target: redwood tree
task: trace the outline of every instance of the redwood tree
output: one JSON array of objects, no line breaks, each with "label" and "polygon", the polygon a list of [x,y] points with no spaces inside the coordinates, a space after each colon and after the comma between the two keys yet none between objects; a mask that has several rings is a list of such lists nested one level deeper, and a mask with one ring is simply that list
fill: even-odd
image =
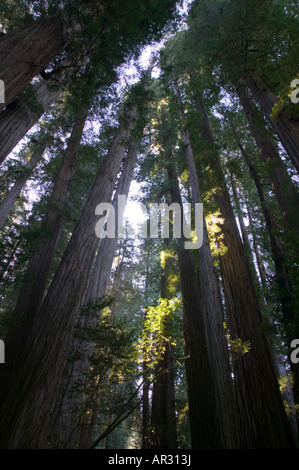
[{"label": "redwood tree", "polygon": [[49,431],[51,416],[72,338],[74,327],[87,283],[89,272],[98,242],[95,232],[95,217],[94,212],[97,205],[110,199],[124,153],[124,146],[133,128],[137,113],[136,105],[128,109],[122,118],[120,127],[98,174],[83,211],[44,300],[36,316],[31,320],[29,328],[21,329],[19,334],[20,342],[7,346],[9,360],[1,370],[1,405],[1,419],[4,432],[1,437],[1,446],[16,448],[43,447]]},{"label": "redwood tree", "polygon": [[[287,418],[280,393],[272,354],[265,335],[262,331],[262,317],[248,262],[239,233],[217,152],[216,150],[210,154],[211,158],[210,163],[219,185],[220,190],[214,195],[224,221],[221,227],[223,241],[227,248],[226,253],[220,256],[220,264],[228,317],[229,329],[232,340],[241,339],[242,343],[249,342],[250,350],[246,353],[234,357],[234,371],[238,403],[241,411],[241,420],[246,424],[242,438],[242,447],[267,448],[295,448],[296,446],[293,434]],[[203,105],[202,110],[202,139],[213,144],[213,138],[207,112]],[[273,406],[277,410],[273,419]]]},{"label": "redwood tree", "polygon": [[5,103],[0,103],[0,111],[15,99],[22,90],[30,83],[32,79],[46,68],[50,61],[62,51],[66,44],[66,31],[61,21],[56,18],[50,18],[32,22],[16,30],[11,31],[5,34],[0,37],[0,76],[5,85]]}]

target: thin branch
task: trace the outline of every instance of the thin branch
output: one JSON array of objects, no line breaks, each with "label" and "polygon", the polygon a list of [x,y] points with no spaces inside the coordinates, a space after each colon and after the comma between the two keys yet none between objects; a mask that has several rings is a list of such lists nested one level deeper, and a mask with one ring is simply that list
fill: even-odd
[{"label": "thin branch", "polygon": [[[143,396],[138,401],[133,408],[129,409],[125,415],[121,415],[116,417],[103,433],[97,438],[89,448],[89,449],[93,449],[106,437],[115,429],[126,419],[137,409],[142,402]],[[135,398],[141,388],[148,379],[150,375],[150,371],[146,377],[145,377],[131,396],[127,402],[126,407],[128,406],[131,401]],[[149,387],[158,377],[175,368],[175,366],[164,369],[157,374],[148,382],[147,387]]]}]

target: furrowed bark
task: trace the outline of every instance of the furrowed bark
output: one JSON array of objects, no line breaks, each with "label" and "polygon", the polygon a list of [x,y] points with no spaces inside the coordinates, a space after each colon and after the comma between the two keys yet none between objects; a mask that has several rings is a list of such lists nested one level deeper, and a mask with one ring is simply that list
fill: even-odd
[{"label": "furrowed bark", "polygon": [[245,224],[242,210],[240,201],[237,187],[234,178],[234,176],[231,172],[230,177],[230,183],[232,188],[235,206],[236,206],[236,210],[239,223],[243,242],[245,249],[247,255],[250,260],[252,266],[254,266],[254,262],[253,258],[247,230]]},{"label": "furrowed bark", "polygon": [[[255,266],[255,260],[253,251],[252,251],[246,226],[244,221],[242,208],[238,191],[235,180],[235,177],[231,172],[230,177],[230,184],[232,188],[235,207],[238,220],[241,232],[242,240],[244,245],[244,249],[250,266],[254,284],[258,292],[261,307],[266,307],[266,300],[260,291],[261,286],[267,290],[267,286],[265,282],[265,279],[261,272],[262,268],[258,259],[257,262],[257,269]],[[258,277],[258,272],[260,276],[261,282]]]},{"label": "furrowed bark", "polygon": [[13,207],[26,183],[30,177],[34,169],[37,165],[41,159],[45,150],[46,145],[41,145],[33,154],[28,164],[24,168],[24,172],[17,179],[14,184],[5,197],[2,201],[0,207],[0,227],[2,227],[6,220],[12,208]]},{"label": "furrowed bark", "polygon": [[[259,197],[267,231],[268,231],[274,264],[275,264],[277,281],[280,288],[280,296],[282,307],[282,309],[289,321],[292,319],[293,328],[295,328],[296,322],[294,315],[295,315],[291,307],[293,300],[293,295],[292,293],[293,289],[291,279],[290,281],[289,269],[286,262],[281,243],[276,233],[277,229],[275,219],[269,206],[263,186],[258,173],[252,163],[248,154],[240,142],[240,148],[245,161],[248,167]],[[296,335],[296,331],[293,331],[293,335]]]},{"label": "furrowed bark", "polygon": [[22,97],[16,99],[13,104],[8,106],[0,114],[0,165],[21,140],[39,119],[42,115],[58,98],[62,91],[57,87],[52,89],[48,87],[46,81],[41,80],[32,87],[35,94],[38,106],[40,107],[40,111],[33,110],[29,103]]},{"label": "furrowed bark", "polygon": [[109,201],[117,178],[127,140],[133,127],[137,113],[136,106],[126,113],[126,121],[122,123],[98,174],[88,199],[41,307],[37,315],[32,321],[26,335],[21,337],[21,344],[17,352],[13,352],[13,345],[6,345],[7,356],[14,359],[7,362],[1,370],[1,401],[0,413],[3,433],[1,439],[1,448],[36,448],[45,446],[45,439],[48,435],[51,418],[71,343],[75,324],[88,280],[88,276],[99,240],[95,233],[95,209],[98,203]]},{"label": "furrowed bark", "polygon": [[[217,408],[215,388],[215,384],[213,380],[214,370],[212,370],[209,354],[210,350],[207,337],[206,321],[202,307],[201,300],[201,288],[196,273],[191,250],[187,250],[181,245],[184,241],[184,237],[178,240],[179,244],[177,248],[182,296],[184,313],[183,317],[185,349],[185,361],[189,410],[189,414],[191,438],[191,444],[193,449],[217,449],[221,448],[222,435],[219,431],[219,422]],[[170,190],[173,203],[178,203],[182,209],[181,197],[175,172],[168,166],[168,175],[170,183]]]},{"label": "furrowed bark", "polygon": [[[201,293],[201,301],[205,322],[209,344],[209,354],[212,370],[214,371],[215,389],[217,397],[216,401],[219,408],[218,413],[221,441],[222,448],[238,448],[238,432],[236,431],[238,424],[238,418],[235,406],[227,342],[225,337],[224,326],[224,318],[218,285],[214,268],[206,222],[204,216],[203,221],[203,242],[199,250],[200,269],[199,274]],[[184,125],[183,132],[187,164],[188,164],[190,184],[193,204],[198,203],[203,203],[197,171],[195,164],[190,135],[188,128]],[[185,120],[185,115],[178,85],[176,82],[176,91],[179,103],[180,111],[182,122]]]},{"label": "furrowed bark", "polygon": [[175,406],[175,393],[173,368],[173,356],[170,344],[166,343],[163,355],[163,359],[160,360],[156,371],[157,377],[154,383],[152,393],[151,432],[149,449],[177,449],[177,436],[176,429]]},{"label": "furrowed bark", "polygon": [[[298,202],[298,193],[291,180],[282,161],[274,139],[267,135],[267,130],[260,121],[256,121],[258,114],[250,95],[241,84],[238,88],[238,94],[246,115],[262,161],[266,164],[271,161],[271,169],[269,173],[269,178],[272,189],[276,197],[282,216],[287,223],[290,229],[299,232],[297,211],[294,210]],[[231,123],[235,135],[239,144],[239,138],[236,130]]]},{"label": "furrowed bark", "polygon": [[20,93],[31,81],[36,76],[48,65],[51,60],[61,52],[66,44],[66,36],[64,28],[60,21],[54,18],[51,18],[31,23],[0,37],[0,78],[4,81],[5,89],[5,103],[0,103],[0,111],[17,97]]},{"label": "furrowed bark", "polygon": [[259,79],[254,79],[253,76],[244,81],[246,82],[257,103],[259,104],[262,110],[272,127],[275,131],[282,145],[289,156],[295,168],[299,173],[299,123],[293,119],[283,110],[274,115],[272,113],[274,107],[278,102],[277,98],[272,91],[266,84],[262,84]]},{"label": "furrowed bark", "polygon": [[[130,146],[127,156],[124,161],[124,165],[112,205],[113,205],[115,212],[115,238],[106,237],[101,242],[99,252],[96,258],[93,274],[86,293],[85,302],[96,299],[105,294],[109,281],[112,265],[116,250],[118,241],[118,231],[120,228],[118,224],[118,215],[119,211],[118,206],[118,196],[124,196],[128,197],[129,190],[137,158],[137,146],[135,142]],[[103,266],[107,267],[107,273],[103,273]]]},{"label": "furrowed bark", "polygon": [[[242,153],[247,164],[251,175],[256,187],[265,221],[265,225],[269,236],[272,255],[275,267],[275,275],[277,284],[279,288],[279,295],[282,311],[290,366],[293,376],[294,383],[293,388],[295,403],[299,403],[299,366],[290,360],[290,356],[292,352],[290,348],[292,340],[298,337],[299,333],[298,324],[296,316],[296,310],[294,307],[294,289],[290,274],[288,265],[285,258],[283,248],[277,234],[277,225],[267,200],[265,192],[259,176],[253,165],[251,164],[249,156],[241,144]],[[297,414],[297,424],[299,432],[299,419]]]},{"label": "furrowed bark", "polygon": [[34,317],[39,308],[43,298],[54,252],[62,230],[62,216],[61,212],[65,205],[69,187],[74,170],[76,160],[83,133],[85,123],[88,113],[88,109],[85,102],[79,109],[63,159],[49,202],[49,207],[42,225],[42,238],[37,247],[30,261],[23,285],[19,295],[15,310],[16,314],[21,314],[25,317]]},{"label": "furrowed bark", "polygon": [[[296,448],[296,442],[285,411],[279,389],[273,357],[266,338],[262,328],[262,318],[252,278],[232,208],[220,162],[217,152],[211,152],[210,166],[214,172],[221,190],[214,196],[224,220],[222,227],[223,241],[227,248],[227,252],[220,257],[220,264],[228,316],[231,339],[235,341],[249,342],[250,348],[246,354],[243,349],[234,356],[234,373],[238,404],[241,414],[242,423],[241,436],[242,448]],[[203,140],[213,144],[213,137],[207,113],[205,108],[202,104],[202,119],[201,124]]]},{"label": "furrowed bark", "polygon": [[[56,444],[65,448],[76,448],[76,441],[81,430],[82,424],[81,410],[87,398],[84,392],[87,383],[88,377],[87,377],[90,364],[90,359],[94,346],[93,342],[87,339],[74,339],[70,353],[70,358],[77,358],[73,365],[67,365],[66,370],[67,381],[66,389],[62,403],[59,403],[57,416],[62,411],[54,427],[53,434],[58,436]],[[85,296],[84,301],[85,306],[90,302],[94,302],[101,298],[106,294],[106,290],[109,283],[113,261],[117,247],[118,239],[118,196],[123,195],[128,196],[129,189],[133,173],[137,158],[137,147],[134,142],[130,148],[125,159],[123,168],[112,204],[115,210],[115,238],[106,237],[101,240],[92,273]],[[93,313],[91,317],[82,315],[79,319],[78,323],[81,328],[95,328],[101,317],[101,311]]]},{"label": "furrowed bark", "polygon": [[[172,347],[170,342],[173,329],[171,318],[165,318],[161,330],[160,334],[167,338],[162,347],[164,350],[161,358],[158,362],[155,373],[156,377],[153,387],[152,394],[151,425],[151,431],[149,443],[149,448],[154,449],[178,449],[176,425],[175,406],[175,390],[173,366],[173,354]],[[167,255],[163,269],[161,283],[161,298],[167,299],[171,299],[172,295],[169,289],[169,277],[173,271],[174,267],[171,258]],[[167,249],[167,240],[165,240],[165,249]]]},{"label": "furrowed bark", "polygon": [[[141,449],[149,449],[149,434],[150,413],[149,392],[150,382],[148,374],[148,369],[146,352],[144,347],[143,353],[142,368],[143,375],[142,373],[143,380],[142,387],[142,442]],[[150,262],[150,248],[147,252],[146,269],[145,292],[145,299],[144,303],[146,308],[150,307],[149,306],[149,284]],[[147,310],[145,310],[144,315],[144,321],[146,321]]]},{"label": "furrowed bark", "polygon": [[258,269],[259,276],[261,280],[261,283],[266,293],[268,290],[267,277],[265,269],[263,262],[261,258],[260,247],[259,247],[256,235],[254,232],[254,226],[252,218],[251,212],[247,204],[246,205],[246,210],[248,215],[249,225],[251,227],[252,231],[252,237],[253,249]]}]

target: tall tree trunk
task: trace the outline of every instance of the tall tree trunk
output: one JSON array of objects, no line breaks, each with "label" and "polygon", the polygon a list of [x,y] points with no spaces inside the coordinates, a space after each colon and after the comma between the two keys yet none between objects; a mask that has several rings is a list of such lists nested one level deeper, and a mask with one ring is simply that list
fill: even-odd
[{"label": "tall tree trunk", "polygon": [[[170,341],[172,334],[172,322],[170,318],[165,318],[160,334],[167,339],[164,342],[162,347],[164,351],[161,358],[156,366],[155,374],[156,378],[154,382],[152,394],[151,426],[150,448],[155,449],[177,449],[177,439],[175,409],[175,389],[173,367],[173,353]],[[161,297],[165,299],[171,299],[172,295],[169,287],[169,277],[173,271],[173,263],[171,257],[167,255],[162,273],[161,284]],[[165,241],[165,249],[167,249],[167,241]]]},{"label": "tall tree trunk", "polygon": [[280,291],[280,298],[282,306],[282,309],[285,313],[285,318],[289,318],[288,322],[293,318],[292,322],[293,334],[294,335],[292,339],[296,336],[296,320],[294,316],[295,314],[292,307],[294,301],[293,298],[293,288],[289,273],[289,269],[286,262],[281,243],[277,235],[277,230],[275,219],[268,204],[264,189],[259,176],[255,168],[251,162],[250,157],[240,142],[240,148],[253,180],[260,200],[261,206],[265,221],[267,231],[269,235],[271,248],[276,271],[276,276]]},{"label": "tall tree trunk", "polygon": [[61,93],[61,89],[58,87],[52,88],[48,87],[48,82],[41,80],[38,83],[34,84],[33,89],[39,109],[38,111],[36,107],[31,106],[29,102],[22,97],[16,99],[13,104],[7,106],[0,114],[0,165],[15,147],[50,106],[50,105],[56,101]]},{"label": "tall tree trunk", "polygon": [[252,240],[254,253],[260,279],[260,281],[266,293],[268,289],[267,278],[265,268],[261,258],[260,248],[257,241],[256,236],[254,232],[254,226],[250,209],[249,208],[247,204],[246,206],[249,222],[249,226],[251,227],[252,233]]},{"label": "tall tree trunk", "polygon": [[[91,281],[88,285],[92,288],[86,292],[92,301],[94,295],[101,297],[106,292],[113,300],[110,309],[111,310],[109,321],[112,326],[114,324],[118,293],[121,282],[123,269],[127,253],[127,248],[128,238],[126,237],[120,245],[119,250],[121,253],[121,257],[114,275],[113,281],[110,279],[111,271],[114,258],[116,254],[118,239],[119,222],[122,222],[123,217],[120,211],[118,197],[123,196],[128,197],[131,182],[138,155],[138,145],[133,138],[127,153],[113,201],[113,206],[115,209],[115,224],[116,238],[110,243],[108,238],[105,238],[100,245],[99,252],[96,259],[93,275],[95,282]],[[84,423],[81,429],[78,449],[91,449],[93,433],[96,421],[101,413],[101,410],[96,403],[97,395],[91,402],[92,414],[88,427],[88,435],[84,430]],[[102,271],[104,271],[107,263],[109,271],[106,275],[106,286],[104,292],[104,285]],[[97,294],[95,288],[98,285],[98,290]],[[109,283],[113,286],[109,289]],[[88,300],[87,295],[84,301]],[[104,257],[100,255],[104,253]],[[100,318],[100,311],[98,316]],[[101,270],[98,269],[102,266]]]},{"label": "tall tree trunk", "polygon": [[101,242],[99,252],[96,258],[92,278],[87,289],[85,301],[95,300],[105,294],[107,286],[109,282],[110,275],[113,261],[117,247],[118,241],[118,232],[120,228],[118,222],[119,209],[118,202],[118,197],[123,196],[128,197],[131,182],[138,155],[138,150],[136,142],[132,142],[128,151],[116,191],[112,204],[115,211],[115,238],[105,237]]},{"label": "tall tree trunk", "polygon": [[[142,391],[142,440],[141,449],[149,449],[149,426],[150,420],[149,397],[149,392],[150,382],[148,376],[148,368],[145,357],[143,358],[142,365],[142,372],[143,370],[142,376],[143,380]],[[145,319],[146,321],[146,316]]]},{"label": "tall tree trunk", "polygon": [[[9,331],[7,341],[8,348],[12,345],[22,344],[22,338],[29,334],[32,322],[37,315],[44,295],[54,252],[62,229],[62,217],[61,212],[65,204],[69,187],[73,173],[78,151],[82,137],[84,127],[88,113],[88,103],[83,103],[79,108],[78,112],[56,181],[50,198],[47,212],[42,224],[42,238],[39,242],[31,259],[25,275],[25,279],[18,297],[15,309],[15,314],[22,315],[23,320],[21,325],[14,330]],[[21,351],[14,348],[13,350],[16,355],[16,360]]]},{"label": "tall tree trunk", "polygon": [[[245,251],[251,270],[253,279],[255,286],[259,293],[260,303],[261,301],[261,307],[266,307],[266,299],[264,294],[260,291],[262,287],[267,293],[267,286],[264,268],[259,258],[255,258],[255,254],[254,250],[252,250],[247,229],[244,220],[243,212],[241,206],[240,198],[234,175],[230,172],[230,181],[233,192],[233,196],[240,228]],[[255,260],[257,264],[257,268],[255,262]]]},{"label": "tall tree trunk", "polygon": [[[242,152],[249,169],[258,193],[265,221],[266,228],[269,235],[270,242],[275,269],[276,279],[279,290],[279,295],[282,309],[285,332],[290,365],[293,375],[294,384],[293,388],[295,403],[299,403],[299,366],[290,360],[290,356],[292,352],[291,347],[291,343],[293,339],[298,338],[299,332],[294,303],[293,285],[291,279],[288,266],[286,261],[281,243],[276,233],[277,229],[275,219],[269,206],[267,200],[263,187],[258,174],[250,161],[250,157],[241,145]],[[299,419],[297,415],[297,421],[299,424]]]},{"label": "tall tree trunk", "polygon": [[29,163],[25,166],[21,175],[17,179],[12,187],[6,195],[2,201],[0,207],[0,227],[2,227],[6,220],[11,210],[19,196],[21,192],[33,171],[41,159],[46,148],[46,144],[42,144],[34,151],[30,159]]},{"label": "tall tree trunk", "polygon": [[125,123],[123,120],[98,174],[85,206],[41,307],[24,335],[24,329],[20,332],[18,344],[5,345],[10,359],[1,370],[1,388],[0,413],[3,433],[1,437],[1,448],[36,448],[44,446],[48,435],[51,418],[71,343],[75,324],[88,280],[88,276],[98,243],[98,239],[95,232],[95,209],[98,203],[109,201],[115,184],[126,144],[137,116],[137,110],[135,106],[127,111]]},{"label": "tall tree trunk", "polygon": [[[83,406],[86,401],[85,393],[88,377],[88,372],[90,365],[90,358],[94,348],[94,342],[88,338],[82,339],[74,339],[70,353],[70,363],[67,364],[65,375],[67,379],[66,389],[63,394],[62,403],[58,403],[58,410],[53,432],[57,437],[60,444],[67,448],[75,448],[77,436],[82,426],[82,420],[84,417],[81,412]],[[127,197],[133,173],[137,158],[137,147],[134,142],[130,148],[125,159],[123,168],[112,204],[115,210],[115,225],[116,236],[112,238],[107,237],[101,240],[90,280],[85,294],[84,303],[85,307],[90,302],[95,302],[105,296],[110,277],[113,261],[117,247],[118,239],[118,196],[123,195]],[[101,309],[91,315],[81,315],[78,322],[80,328],[86,328],[90,329],[95,328],[100,320],[101,314]]]},{"label": "tall tree trunk", "polygon": [[[262,316],[249,267],[232,208],[220,162],[218,153],[211,151],[210,156],[210,165],[215,174],[218,183],[221,190],[214,196],[224,221],[222,225],[223,242],[227,248],[227,252],[220,256],[220,264],[228,316],[230,333],[232,341],[249,342],[250,348],[245,354],[243,349],[233,356],[234,374],[238,403],[242,419],[241,441],[243,448],[296,448],[296,442],[286,415],[279,389],[273,357],[266,338],[262,330]],[[203,104],[201,114],[202,140],[213,145],[214,141],[207,113]]]},{"label": "tall tree trunk", "polygon": [[[143,351],[142,370],[142,376],[143,380],[142,389],[142,446],[141,444],[142,449],[149,449],[149,428],[150,420],[149,397],[149,393],[150,383],[148,367],[147,360],[146,349],[145,346]],[[146,320],[147,310],[146,310],[149,306],[149,284],[150,262],[150,249],[149,247],[147,252],[146,267],[146,272],[145,287],[144,302],[145,308],[144,319],[144,323]]]},{"label": "tall tree trunk", "polygon": [[[184,312],[184,333],[185,345],[187,386],[189,406],[190,427],[191,435],[191,443],[193,449],[211,449],[220,447],[219,439],[219,435],[217,431],[216,400],[213,384],[212,373],[210,366],[206,333],[206,327],[203,319],[198,278],[196,274],[191,251],[182,248],[178,248],[178,253],[180,277]],[[174,174],[168,170],[169,174],[169,178],[172,182],[171,188],[172,202],[179,203],[182,208],[181,197],[173,183],[174,179]]]},{"label": "tall tree trunk", "polygon": [[[202,245],[199,249],[199,260],[200,266],[199,275],[199,279],[201,291],[201,304],[207,330],[207,334],[209,345],[209,357],[214,375],[216,399],[218,410],[218,416],[221,440],[220,444],[222,448],[238,448],[238,416],[236,412],[229,359],[228,348],[224,330],[224,317],[220,295],[219,287],[215,273],[208,232],[205,217],[203,217],[203,241]],[[198,176],[191,143],[190,134],[188,128],[184,125],[183,132],[187,164],[188,164],[191,191],[193,204],[199,203],[203,203]],[[175,86],[180,108],[180,115],[183,123],[185,120],[185,115],[179,89],[177,82],[175,82]]]},{"label": "tall tree trunk", "polygon": [[[250,266],[254,284],[256,288],[259,295],[260,302],[261,308],[266,310],[267,306],[267,296],[268,288],[266,280],[266,276],[264,267],[261,261],[258,249],[255,239],[255,237],[253,241],[253,251],[250,243],[247,229],[244,221],[238,189],[235,182],[235,177],[231,172],[230,178],[236,210],[244,246],[245,252]],[[250,221],[250,216],[248,213],[248,206],[247,208],[247,215]]]},{"label": "tall tree trunk", "polygon": [[289,156],[295,168],[299,173],[299,123],[291,117],[283,110],[277,112],[272,114],[273,109],[278,100],[268,85],[262,83],[258,78],[249,77],[245,82],[247,83],[257,103],[258,103],[266,117],[275,131],[282,145]]},{"label": "tall tree trunk", "polygon": [[253,257],[251,256],[252,252],[250,243],[247,230],[245,225],[243,213],[240,202],[237,187],[234,178],[234,176],[231,172],[230,176],[230,180],[231,186],[233,193],[234,201],[235,205],[241,233],[243,242],[245,249],[247,255],[252,265],[254,265]]},{"label": "tall tree trunk", "polygon": [[31,81],[36,76],[47,66],[52,59],[62,51],[66,43],[66,36],[64,28],[60,21],[54,17],[49,19],[39,20],[31,23],[0,37],[0,77],[4,81],[5,89],[5,103],[0,105],[0,111],[15,99],[20,93]]},{"label": "tall tree trunk", "polygon": [[[288,414],[288,416],[292,425],[295,435],[299,436],[298,417],[298,412],[295,406],[295,396],[298,404],[299,393],[298,395],[298,372],[295,371],[297,366],[291,363],[290,358],[291,350],[289,349],[288,367],[291,369],[293,376],[292,381],[292,386],[288,383],[283,388],[282,396],[287,402],[290,408]],[[279,275],[276,274],[277,281],[279,286],[279,291],[284,293],[289,285],[289,279],[283,280],[283,283],[287,282],[287,286],[281,284],[283,277],[287,274],[287,270],[281,271],[281,267],[285,264],[283,252],[281,249],[279,241],[277,248],[276,245],[277,240],[274,232],[270,237],[270,243],[272,247],[272,255],[278,256],[282,257],[280,262],[275,262],[275,269],[279,271]],[[257,264],[264,289],[267,302],[270,295],[267,295],[268,288],[265,269],[261,259],[258,245],[254,231],[254,225],[250,209],[247,204],[247,212],[250,226],[252,227],[253,245]],[[289,374],[286,370],[285,359],[283,357],[281,352],[274,350],[274,357],[277,375],[280,379],[281,375],[285,377]],[[267,209],[266,198],[262,196],[262,204],[266,206],[266,211],[263,210],[266,224],[267,231],[271,227],[275,228],[275,223],[268,205]],[[274,321],[270,310],[269,315],[269,320],[273,323]],[[287,340],[288,346],[290,346],[291,338],[288,334]],[[285,311],[285,300],[282,300],[282,307]],[[272,338],[276,344],[277,340],[272,334]],[[286,305],[289,310],[290,302]],[[259,188],[262,188],[261,183]]]},{"label": "tall tree trunk", "polygon": [[[299,234],[298,218],[296,209],[299,201],[298,193],[291,180],[282,161],[274,139],[269,136],[267,130],[262,121],[258,118],[258,114],[250,95],[244,86],[240,85],[238,88],[238,94],[246,115],[261,158],[265,165],[271,161],[269,176],[270,183],[277,200],[282,216],[286,221],[290,230],[296,230]],[[235,135],[239,141],[238,133],[231,123]]]},{"label": "tall tree trunk", "polygon": [[121,283],[123,270],[124,266],[124,262],[127,254],[127,244],[128,238],[121,245],[119,250],[121,254],[120,261],[119,259],[118,265],[115,271],[111,288],[107,290],[108,295],[113,298],[112,304],[111,305],[110,322],[111,326],[114,322],[115,317],[115,313],[117,309],[119,288],[120,288]]},{"label": "tall tree trunk", "polygon": [[[223,438],[221,434],[222,427],[219,430],[219,419],[217,407],[214,378],[215,372],[211,367],[211,363],[209,355],[210,349],[207,338],[207,331],[201,301],[202,287],[199,283],[194,264],[192,252],[181,246],[184,236],[179,241],[177,250],[178,256],[181,287],[184,314],[183,316],[185,351],[186,358],[185,362],[188,394],[191,443],[193,449],[220,449]],[[176,176],[173,169],[169,167],[168,172],[172,202],[182,205],[181,197]]]},{"label": "tall tree trunk", "polygon": [[177,449],[177,436],[176,429],[175,406],[175,396],[173,366],[173,357],[170,344],[168,343],[164,345],[165,349],[163,356],[156,369],[156,379],[153,386],[152,395],[152,404],[150,428],[151,428],[150,447],[152,449]]},{"label": "tall tree trunk", "polygon": [[30,261],[23,285],[18,298],[15,310],[16,314],[21,314],[26,318],[28,315],[27,321],[36,314],[39,308],[45,291],[54,252],[62,230],[62,216],[61,212],[65,204],[78,152],[82,137],[84,127],[88,113],[87,104],[83,103],[80,107],[72,130],[59,172],[56,179],[52,193],[50,197],[48,209],[42,225],[42,238],[37,247]]}]

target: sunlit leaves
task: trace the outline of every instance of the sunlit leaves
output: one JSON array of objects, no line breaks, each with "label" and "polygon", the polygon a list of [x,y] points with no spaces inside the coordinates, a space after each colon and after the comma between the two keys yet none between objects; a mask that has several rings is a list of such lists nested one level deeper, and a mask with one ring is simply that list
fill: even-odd
[{"label": "sunlit leaves", "polygon": [[218,266],[219,260],[219,256],[223,255],[227,252],[227,248],[223,242],[223,236],[221,226],[224,222],[224,220],[221,216],[220,212],[218,210],[217,212],[206,214],[206,221],[210,242],[210,246],[211,250],[214,260],[214,264]]},{"label": "sunlit leaves", "polygon": [[150,306],[146,311],[144,326],[141,339],[135,345],[136,348],[140,355],[139,363],[145,361],[149,368],[154,368],[162,358],[166,347],[166,343],[168,343],[175,347],[175,343],[170,332],[167,328],[168,323],[176,314],[180,305],[180,299],[176,298],[172,299],[167,299],[159,298],[157,306]]}]

